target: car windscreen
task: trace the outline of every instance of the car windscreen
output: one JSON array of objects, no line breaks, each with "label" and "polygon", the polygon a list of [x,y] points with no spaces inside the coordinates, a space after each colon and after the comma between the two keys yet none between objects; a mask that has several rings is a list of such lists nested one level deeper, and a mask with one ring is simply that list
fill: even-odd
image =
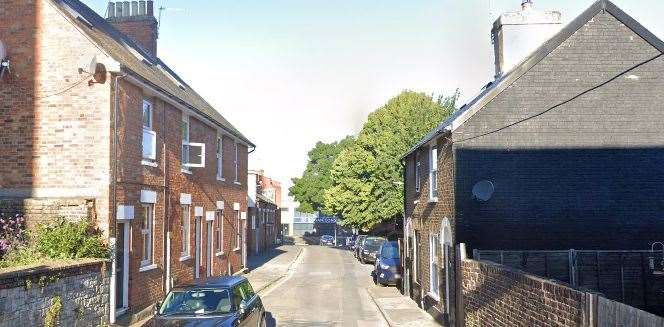
[{"label": "car windscreen", "polygon": [[393,244],[384,244],[381,250],[381,257],[391,259],[398,259],[400,255],[399,254],[399,247]]},{"label": "car windscreen", "polygon": [[377,249],[384,241],[385,243],[385,239],[381,238],[367,238],[364,242],[363,246],[366,248],[371,249]]},{"label": "car windscreen", "polygon": [[232,309],[230,294],[228,289],[193,289],[191,290],[180,290],[170,292],[166,298],[159,311],[160,315],[196,315],[219,314],[231,313]]}]

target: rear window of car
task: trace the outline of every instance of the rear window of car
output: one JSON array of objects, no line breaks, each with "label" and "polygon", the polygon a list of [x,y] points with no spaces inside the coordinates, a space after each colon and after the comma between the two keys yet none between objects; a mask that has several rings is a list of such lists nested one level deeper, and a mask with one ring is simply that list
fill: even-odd
[{"label": "rear window of car", "polygon": [[375,247],[380,246],[383,242],[387,241],[385,239],[381,238],[376,238],[370,237],[365,240],[364,245],[370,247]]}]

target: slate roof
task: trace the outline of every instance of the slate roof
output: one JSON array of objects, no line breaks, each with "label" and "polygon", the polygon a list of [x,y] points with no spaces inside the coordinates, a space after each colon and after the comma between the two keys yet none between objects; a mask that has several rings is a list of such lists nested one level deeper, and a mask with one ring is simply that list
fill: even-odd
[{"label": "slate roof", "polygon": [[[106,53],[121,64],[123,70],[147,84],[154,87],[167,94],[174,100],[190,108],[211,121],[227,132],[253,147],[256,146],[227,120],[201,96],[195,91],[159,58],[148,53],[130,38],[116,29],[102,17],[79,0],[51,0],[64,14],[68,16]],[[182,89],[178,84],[183,85]]]},{"label": "slate roof", "polygon": [[483,108],[504,90],[532,68],[599,13],[604,10],[612,15],[659,51],[664,53],[664,42],[653,34],[634,19],[608,0],[599,0],[594,3],[580,15],[573,20],[512,69],[487,85],[478,96],[462,106],[449,117],[428,133],[401,157],[402,160],[419,148],[426,144],[438,135],[448,132],[452,132],[464,123],[477,112]]}]

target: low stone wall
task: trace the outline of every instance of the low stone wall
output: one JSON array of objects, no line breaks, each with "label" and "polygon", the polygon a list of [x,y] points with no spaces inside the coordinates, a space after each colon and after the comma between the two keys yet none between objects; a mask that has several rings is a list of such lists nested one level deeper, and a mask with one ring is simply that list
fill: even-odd
[{"label": "low stone wall", "polygon": [[462,279],[461,283],[466,326],[584,326],[588,324],[589,314],[588,310],[589,294],[572,288],[560,282],[548,280],[528,274],[518,270],[490,262],[465,259],[461,263]]},{"label": "low stone wall", "polygon": [[109,306],[109,264],[104,260],[85,260],[72,264],[55,267],[40,266],[36,268],[0,273],[0,327],[29,326],[44,326],[49,321],[53,322],[52,326],[100,326],[108,324]]},{"label": "low stone wall", "polygon": [[0,212],[11,215],[19,213],[24,215],[29,228],[33,227],[40,223],[48,222],[61,217],[71,221],[79,221],[86,218],[95,219],[95,208],[93,199],[77,198],[0,198]]}]

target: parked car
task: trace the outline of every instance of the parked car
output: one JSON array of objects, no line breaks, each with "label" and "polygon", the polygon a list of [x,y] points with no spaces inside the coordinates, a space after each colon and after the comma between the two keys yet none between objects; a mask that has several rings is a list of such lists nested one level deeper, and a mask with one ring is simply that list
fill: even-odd
[{"label": "parked car", "polygon": [[376,260],[374,271],[372,272],[374,283],[384,286],[389,285],[397,285],[401,279],[401,271],[400,254],[398,242],[394,241],[388,241],[381,244]]},{"label": "parked car", "polygon": [[184,326],[265,326],[265,311],[261,299],[253,290],[248,280],[241,276],[225,276],[177,287],[170,291],[163,302],[156,305],[153,327]]},{"label": "parked car", "polygon": [[386,239],[382,237],[376,237],[370,236],[365,239],[360,248],[358,254],[360,262],[364,264],[369,262],[374,263],[379,249],[382,244]]},{"label": "parked car", "polygon": [[355,259],[356,257],[359,261],[359,250],[361,247],[363,242],[366,237],[366,235],[358,235],[355,241],[353,248]]},{"label": "parked car", "polygon": [[334,237],[330,235],[324,235],[320,237],[320,245],[329,245],[334,246]]}]

